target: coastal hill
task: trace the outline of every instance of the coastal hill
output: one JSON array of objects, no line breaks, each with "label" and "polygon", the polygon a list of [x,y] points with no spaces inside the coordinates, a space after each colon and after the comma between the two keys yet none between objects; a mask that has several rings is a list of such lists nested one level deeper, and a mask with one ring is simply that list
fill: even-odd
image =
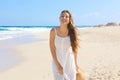
[{"label": "coastal hill", "polygon": [[103,27],[116,26],[120,26],[120,23],[112,22],[108,22],[110,23],[104,24],[95,25],[92,27]]}]

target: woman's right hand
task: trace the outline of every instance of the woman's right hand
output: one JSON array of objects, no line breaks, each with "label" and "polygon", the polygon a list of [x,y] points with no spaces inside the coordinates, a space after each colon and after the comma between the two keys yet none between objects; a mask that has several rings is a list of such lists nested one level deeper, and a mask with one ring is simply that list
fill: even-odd
[{"label": "woman's right hand", "polygon": [[58,71],[60,75],[63,75],[63,69],[61,65],[58,66]]}]

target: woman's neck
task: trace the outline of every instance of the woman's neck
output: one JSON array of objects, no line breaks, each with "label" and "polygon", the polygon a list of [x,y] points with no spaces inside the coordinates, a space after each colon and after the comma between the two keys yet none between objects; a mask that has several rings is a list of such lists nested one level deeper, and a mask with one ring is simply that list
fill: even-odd
[{"label": "woman's neck", "polygon": [[60,35],[63,36],[67,36],[68,34],[68,30],[67,25],[60,25],[59,30]]},{"label": "woman's neck", "polygon": [[67,25],[60,25],[60,31],[66,32],[68,30]]}]

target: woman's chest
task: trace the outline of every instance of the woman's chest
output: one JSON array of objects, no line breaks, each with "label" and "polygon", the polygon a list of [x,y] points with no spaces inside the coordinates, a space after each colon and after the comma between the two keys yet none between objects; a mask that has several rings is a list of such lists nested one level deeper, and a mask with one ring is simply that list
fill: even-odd
[{"label": "woman's chest", "polygon": [[70,47],[71,43],[70,45],[70,38],[68,37],[62,38],[58,36],[55,38],[55,46],[58,47],[66,47],[64,48]]}]

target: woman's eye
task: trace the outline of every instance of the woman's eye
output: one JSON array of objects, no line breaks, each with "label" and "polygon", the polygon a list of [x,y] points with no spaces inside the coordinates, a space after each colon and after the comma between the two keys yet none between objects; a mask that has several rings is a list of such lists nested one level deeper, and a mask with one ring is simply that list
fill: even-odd
[{"label": "woman's eye", "polygon": [[61,16],[62,18],[66,17],[64,18],[69,18],[69,16]]}]

